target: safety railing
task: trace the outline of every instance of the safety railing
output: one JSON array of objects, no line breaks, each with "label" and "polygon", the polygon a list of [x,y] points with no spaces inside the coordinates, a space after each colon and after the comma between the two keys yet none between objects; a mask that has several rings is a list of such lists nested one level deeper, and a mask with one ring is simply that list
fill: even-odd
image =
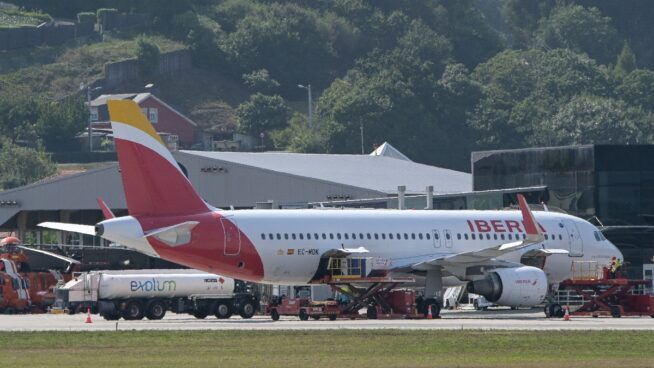
[{"label": "safety railing", "polygon": [[571,264],[571,274],[573,280],[598,280],[603,278],[603,270],[601,266],[595,261],[573,261]]}]

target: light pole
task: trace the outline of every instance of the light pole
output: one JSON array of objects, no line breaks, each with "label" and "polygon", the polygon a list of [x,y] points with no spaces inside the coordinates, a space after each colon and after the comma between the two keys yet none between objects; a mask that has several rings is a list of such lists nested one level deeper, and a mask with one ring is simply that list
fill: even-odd
[{"label": "light pole", "polygon": [[360,130],[361,148],[361,154],[363,155],[365,154],[364,147],[364,128],[363,123],[360,123]]},{"label": "light pole", "polygon": [[305,89],[308,91],[308,121],[310,129],[314,128],[313,127],[312,122],[312,98],[311,85],[307,83],[307,86],[301,85],[303,84],[298,84],[299,89],[300,88]]},{"label": "light pole", "polygon": [[87,106],[89,110],[88,127],[89,150],[89,152],[93,152],[92,129],[92,118],[91,109],[92,111],[91,102],[91,92],[96,91],[102,89],[102,87],[98,87],[92,88],[90,84],[86,85],[83,81],[80,85],[80,90],[86,89]]}]

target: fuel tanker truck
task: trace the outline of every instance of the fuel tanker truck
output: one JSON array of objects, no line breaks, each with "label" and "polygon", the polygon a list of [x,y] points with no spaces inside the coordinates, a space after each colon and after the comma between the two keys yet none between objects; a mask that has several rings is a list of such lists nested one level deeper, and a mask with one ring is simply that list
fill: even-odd
[{"label": "fuel tanker truck", "polygon": [[255,313],[258,306],[258,297],[253,291],[253,285],[242,281],[194,270],[180,269],[181,270],[152,269],[150,270],[93,271],[74,274],[72,280],[55,289],[56,301],[55,305],[71,314],[86,311],[88,307],[94,313],[98,313],[107,320],[117,320],[121,318],[128,320],[139,320],[145,317],[151,320],[158,320],[163,318],[167,311],[190,314],[202,320],[211,314],[222,320],[238,314],[243,318],[251,318]]}]

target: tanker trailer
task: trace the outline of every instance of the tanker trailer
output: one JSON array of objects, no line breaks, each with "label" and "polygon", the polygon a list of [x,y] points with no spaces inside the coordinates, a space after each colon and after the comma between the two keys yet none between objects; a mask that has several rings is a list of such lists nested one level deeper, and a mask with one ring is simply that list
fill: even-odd
[{"label": "tanker trailer", "polygon": [[228,318],[236,312],[243,318],[252,318],[258,306],[258,297],[253,293],[251,284],[238,280],[195,270],[180,270],[135,270],[113,271],[93,271],[75,274],[72,280],[56,290],[58,304],[62,306],[70,313],[76,313],[91,308],[92,313],[98,313],[108,320],[116,320],[122,317],[127,320],[138,320],[144,317],[153,320],[162,319],[168,310],[177,313],[187,313],[202,319],[212,314],[221,319]]}]

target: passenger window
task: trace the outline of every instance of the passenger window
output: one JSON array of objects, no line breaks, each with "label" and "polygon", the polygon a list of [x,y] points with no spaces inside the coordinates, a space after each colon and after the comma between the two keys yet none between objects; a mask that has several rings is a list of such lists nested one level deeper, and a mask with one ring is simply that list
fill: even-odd
[{"label": "passenger window", "polygon": [[501,234],[500,236],[503,241],[505,239],[504,234]]},{"label": "passenger window", "polygon": [[371,239],[371,234],[369,233],[367,233],[367,239],[371,240],[369,239]]},{"label": "passenger window", "polygon": [[594,232],[594,236],[596,240],[597,241],[601,241],[601,240],[597,231]]},{"label": "passenger window", "polygon": [[446,234],[446,239],[449,240],[451,239],[451,236],[449,232],[447,233]]},{"label": "passenger window", "polygon": [[471,234],[471,239],[474,240],[476,240],[476,234],[474,233]]},{"label": "passenger window", "polygon": [[306,235],[307,240],[311,240],[311,235],[312,234],[308,233]]},{"label": "passenger window", "polygon": [[374,237],[377,241],[379,238],[379,237],[378,233],[374,233]]},{"label": "passenger window", "polygon": [[395,234],[397,235],[397,240],[401,240],[401,234],[399,233]]},{"label": "passenger window", "polygon": [[285,233],[284,236],[285,240],[288,240],[289,238],[289,237],[288,233]]},{"label": "passenger window", "polygon": [[338,240],[341,240],[341,233],[337,233],[336,235]]},{"label": "passenger window", "polygon": [[495,234],[493,234],[494,240],[498,240],[498,236],[495,232]]},{"label": "passenger window", "polygon": [[325,233],[322,233],[322,239],[325,240],[327,238]]},{"label": "passenger window", "polygon": [[462,238],[460,233],[457,233],[457,239],[460,240],[462,239],[460,238]]},{"label": "passenger window", "polygon": [[421,241],[423,238],[423,237],[422,233],[418,233],[418,236]]},{"label": "passenger window", "polygon": [[266,237],[264,233],[261,233],[261,239],[264,240],[266,239]]},{"label": "passenger window", "polygon": [[404,239],[407,240],[408,240],[408,233],[404,233]]},{"label": "passenger window", "polygon": [[296,240],[296,234],[294,233],[292,233],[291,236],[293,240]]},{"label": "passenger window", "polygon": [[352,239],[355,240],[356,240],[356,233],[352,233]]},{"label": "passenger window", "polygon": [[277,240],[281,240],[281,234],[279,233],[276,234]]},{"label": "passenger window", "polygon": [[559,234],[559,240],[562,240],[562,236],[563,235]]},{"label": "passenger window", "polygon": [[426,239],[429,240],[430,240],[430,234],[428,233],[424,234],[426,235]]},{"label": "passenger window", "polygon": [[384,241],[386,238],[386,234],[385,233],[381,233],[381,236]]},{"label": "passenger window", "polygon": [[304,236],[303,233],[299,233],[299,238],[300,240],[304,240]]},{"label": "passenger window", "polygon": [[469,237],[467,233],[464,234],[464,239],[467,240],[468,240],[468,236]]},{"label": "passenger window", "polygon": [[335,234],[331,233],[329,234],[329,238],[333,240],[334,239],[334,235]]},{"label": "passenger window", "polygon": [[344,233],[343,235],[344,235],[345,240],[349,240],[349,236],[348,233]]},{"label": "passenger window", "polygon": [[389,235],[389,239],[391,239],[392,241],[393,237],[393,233],[389,233],[388,237]]},{"label": "passenger window", "polygon": [[487,232],[486,237],[486,239],[489,240],[491,239],[490,233],[489,235]]},{"label": "passenger window", "polygon": [[414,240],[416,239],[415,233],[411,233],[411,239]]},{"label": "passenger window", "polygon": [[362,241],[364,238],[364,237],[363,233],[359,233],[359,237]]},{"label": "passenger window", "polygon": [[273,236],[274,237],[272,233],[269,233],[269,240],[273,240]]},{"label": "passenger window", "polygon": [[[439,239],[439,235],[438,233],[434,233],[434,239],[437,240]],[[467,240],[467,236],[466,234],[466,238]],[[399,235],[398,236],[399,238]]]},{"label": "passenger window", "polygon": [[319,240],[319,236],[318,233],[314,233],[314,239]]}]

